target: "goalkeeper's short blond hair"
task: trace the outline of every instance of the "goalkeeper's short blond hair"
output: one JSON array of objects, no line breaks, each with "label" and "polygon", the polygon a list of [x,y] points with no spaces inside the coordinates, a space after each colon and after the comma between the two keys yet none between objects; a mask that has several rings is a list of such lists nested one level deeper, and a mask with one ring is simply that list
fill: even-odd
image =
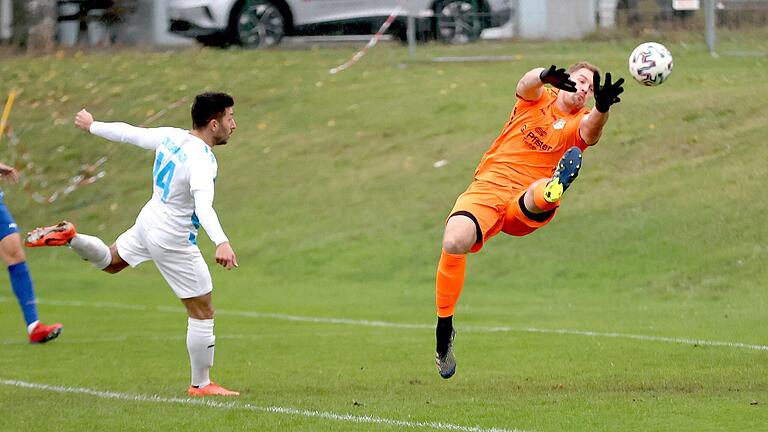
[{"label": "goalkeeper's short blond hair", "polygon": [[576,63],[568,67],[567,71],[570,75],[571,74],[578,70],[583,68],[591,71],[600,73],[600,69],[596,66],[590,63],[585,61],[581,61],[581,62]]}]

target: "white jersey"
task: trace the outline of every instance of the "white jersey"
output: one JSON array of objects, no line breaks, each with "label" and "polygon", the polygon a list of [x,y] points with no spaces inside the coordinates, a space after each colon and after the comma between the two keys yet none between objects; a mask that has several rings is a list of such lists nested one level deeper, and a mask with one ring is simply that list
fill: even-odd
[{"label": "white jersey", "polygon": [[211,148],[203,141],[186,130],[168,127],[147,129],[135,127],[124,123],[110,123],[94,122],[90,129],[91,133],[111,140],[130,143],[146,149],[155,149],[155,155],[152,174],[153,196],[142,209],[136,220],[137,225],[145,227],[162,234],[157,240],[161,241],[163,247],[170,249],[178,249],[197,244],[198,227],[202,224],[211,240],[217,245],[227,241],[212,206],[214,191],[214,182],[217,175],[217,162]]}]

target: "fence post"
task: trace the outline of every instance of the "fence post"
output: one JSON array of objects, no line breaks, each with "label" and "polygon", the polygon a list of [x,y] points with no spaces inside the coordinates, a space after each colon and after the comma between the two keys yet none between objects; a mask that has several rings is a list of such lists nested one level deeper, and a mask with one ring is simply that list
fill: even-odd
[{"label": "fence post", "polygon": [[406,33],[408,46],[409,58],[411,60],[414,58],[416,49],[416,22],[414,13],[409,3],[407,19],[407,26]]},{"label": "fence post", "polygon": [[0,0],[0,43],[2,43],[10,40],[12,35],[13,12],[11,0]]},{"label": "fence post", "polygon": [[715,14],[716,13],[715,6],[715,0],[704,0],[705,4],[705,20],[706,42],[709,52],[711,56],[716,57],[717,55],[715,48],[715,29],[716,25]]}]

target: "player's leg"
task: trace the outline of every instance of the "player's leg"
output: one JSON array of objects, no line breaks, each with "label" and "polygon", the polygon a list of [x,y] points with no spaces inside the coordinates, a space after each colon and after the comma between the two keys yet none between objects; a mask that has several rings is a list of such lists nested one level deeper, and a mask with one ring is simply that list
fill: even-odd
[{"label": "player's leg", "polygon": [[130,264],[123,259],[118,251],[118,247],[117,242],[109,246],[110,258],[110,264],[102,269],[104,271],[108,273],[113,274],[117,273],[130,266]]},{"label": "player's leg", "polygon": [[215,338],[214,331],[214,312],[211,302],[211,292],[195,298],[182,299],[188,313],[187,348],[189,354],[192,376],[188,394],[192,396],[238,396],[239,392],[229,390],[210,380],[210,370],[214,363]]},{"label": "player's leg", "polygon": [[186,339],[192,374],[190,386],[187,393],[192,396],[236,396],[240,393],[223,388],[210,379],[210,370],[214,363],[215,338],[214,331],[214,310],[211,302],[212,296],[210,292],[204,295],[192,298],[180,299],[187,309],[188,317],[188,326]]},{"label": "player's leg", "polygon": [[466,263],[466,255],[477,241],[479,228],[471,214],[465,213],[458,213],[451,216],[447,221],[444,233],[440,260],[438,266],[436,288],[436,299],[439,317],[451,317],[463,286]]},{"label": "player's leg", "polygon": [[438,312],[438,316],[436,328],[436,362],[440,375],[444,378],[449,378],[455,373],[456,367],[455,357],[452,349],[452,345],[455,334],[452,321],[456,304],[463,288],[466,268],[466,255],[477,242],[478,237],[482,234],[474,216],[470,213],[460,211],[452,215],[447,221],[444,233],[441,253],[436,276],[436,301]]},{"label": "player's leg", "polygon": [[468,212],[456,212],[447,221],[443,237],[441,254],[436,277],[436,300],[438,311],[438,316],[443,318],[452,316],[463,286],[466,264],[466,255],[477,242],[478,237],[483,235],[474,215]]},{"label": "player's leg", "polygon": [[210,385],[210,369],[213,365],[214,361],[215,338],[214,331],[214,311],[211,301],[211,292],[200,296],[181,300],[186,308],[188,316],[188,324],[186,340],[192,373],[190,389],[199,389]]},{"label": "player's leg", "polygon": [[487,184],[474,182],[458,199],[446,223],[436,278],[436,301],[438,318],[436,328],[436,362],[440,375],[444,378],[449,378],[455,373],[456,365],[453,349],[453,342],[455,335],[453,324],[454,311],[464,284],[467,253],[479,251],[486,240],[500,231],[503,214],[498,210],[504,207],[505,192],[500,192]]},{"label": "player's leg", "polygon": [[117,242],[111,246],[107,246],[99,237],[78,233],[72,223],[63,221],[55,225],[38,228],[27,234],[25,242],[28,247],[53,246],[61,246],[68,245],[79,256],[90,263],[95,267],[109,273],[117,273],[130,265],[124,260],[118,252]]},{"label": "player's leg", "polygon": [[[27,332],[31,343],[44,343],[59,336],[64,327],[59,322],[48,326],[39,321],[33,282],[26,261],[26,257],[21,245],[21,239],[17,231],[6,235],[0,241],[0,255],[7,266],[14,294],[22,311],[27,327]],[[3,229],[8,225],[3,223]]]},{"label": "player's leg", "polygon": [[525,236],[549,223],[553,218],[559,205],[559,200],[563,193],[572,183],[578,175],[582,162],[581,151],[576,147],[571,147],[563,156],[559,162],[552,177],[548,179],[541,179],[536,181],[523,193],[519,195],[509,202],[501,231],[514,236]]},{"label": "player's leg", "polygon": [[565,191],[577,177],[582,164],[582,151],[577,147],[572,147],[564,153],[558,164],[553,175],[550,179],[542,179],[532,184],[523,198],[524,207],[521,209],[525,212],[535,214],[542,214],[544,215],[533,219],[546,219],[551,212],[559,205],[559,201]]},{"label": "player's leg", "polygon": [[31,343],[43,343],[58,337],[64,327],[60,323],[45,325],[39,321],[33,282],[29,270],[17,226],[12,216],[2,201],[2,194],[0,191],[0,257],[6,263],[11,283],[12,289],[22,311],[27,327],[27,332]]},{"label": "player's leg", "polygon": [[100,238],[79,233],[73,237],[69,243],[72,250],[83,259],[89,262],[95,267],[108,273],[112,274],[117,273],[130,266],[121,256],[118,251],[118,247],[117,242],[108,247]]},{"label": "player's leg", "polygon": [[212,282],[209,270],[199,250],[195,247],[190,247],[184,250],[169,250],[161,247],[150,239],[147,239],[146,244],[158,269],[174,292],[180,299],[187,311],[188,323],[186,340],[191,370],[191,383],[187,393],[192,396],[238,396],[238,392],[227,390],[210,380],[210,370],[214,363],[215,342],[214,327],[214,309],[212,303]]}]

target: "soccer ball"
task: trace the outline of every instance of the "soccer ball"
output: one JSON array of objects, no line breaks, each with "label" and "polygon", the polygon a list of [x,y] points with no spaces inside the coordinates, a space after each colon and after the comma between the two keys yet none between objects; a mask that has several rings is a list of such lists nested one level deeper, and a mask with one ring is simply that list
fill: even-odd
[{"label": "soccer ball", "polygon": [[646,86],[657,86],[661,84],[668,78],[672,71],[673,67],[673,59],[669,50],[661,44],[654,42],[645,42],[636,47],[629,57],[629,71],[633,78],[638,82]]}]

